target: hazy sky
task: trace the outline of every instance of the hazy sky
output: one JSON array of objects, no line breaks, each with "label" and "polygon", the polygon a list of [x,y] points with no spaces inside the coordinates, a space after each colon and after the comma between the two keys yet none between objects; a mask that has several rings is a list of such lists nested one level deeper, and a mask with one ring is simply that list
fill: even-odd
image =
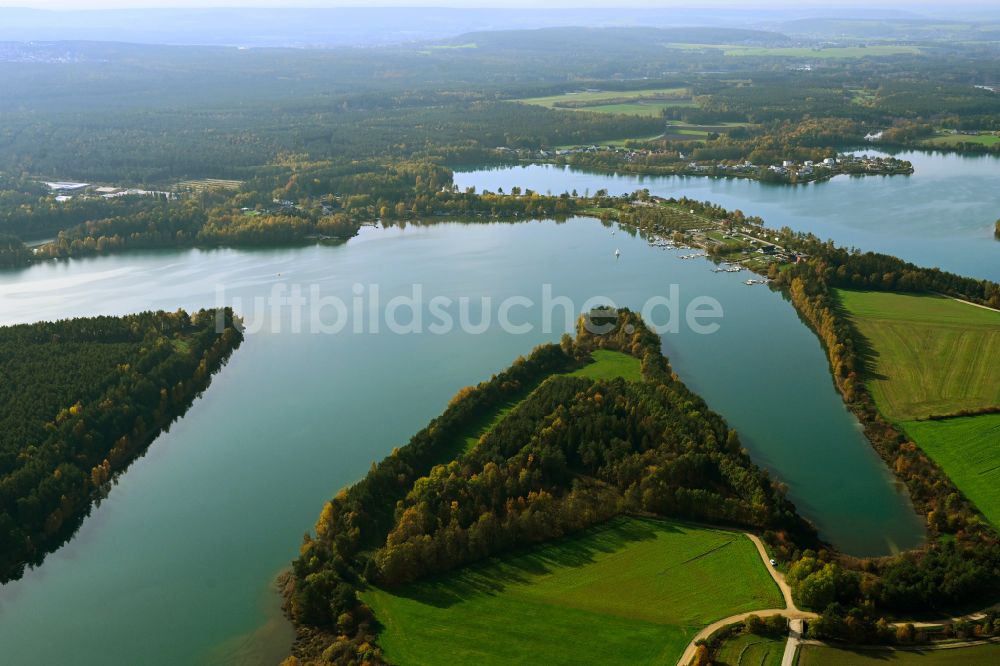
[{"label": "hazy sky", "polygon": [[277,7],[396,6],[512,7],[629,7],[666,8],[680,6],[697,8],[723,5],[763,7],[846,7],[918,9],[943,9],[957,5],[965,7],[977,6],[994,8],[996,0],[962,0],[946,3],[942,0],[760,0],[745,2],[738,0],[374,0],[247,0],[0,0],[0,7],[27,7],[45,9],[89,9],[163,7]]}]

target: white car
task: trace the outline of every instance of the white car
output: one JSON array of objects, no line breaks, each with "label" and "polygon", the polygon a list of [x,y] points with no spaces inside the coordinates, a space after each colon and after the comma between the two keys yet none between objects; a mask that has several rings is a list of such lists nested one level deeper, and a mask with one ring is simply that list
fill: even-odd
[{"label": "white car", "polygon": [[772,567],[775,566],[776,566],[776,560],[772,558],[772,559],[769,560],[769,562]]}]

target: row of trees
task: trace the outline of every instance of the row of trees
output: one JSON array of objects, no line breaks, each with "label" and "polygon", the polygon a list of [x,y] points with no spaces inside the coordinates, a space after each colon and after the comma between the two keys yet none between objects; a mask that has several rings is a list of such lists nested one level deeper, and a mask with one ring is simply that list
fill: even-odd
[{"label": "row of trees", "polygon": [[933,269],[924,269],[886,255],[843,250],[813,237],[782,230],[782,240],[788,247],[810,252],[810,260],[769,273],[776,285],[783,287],[800,314],[818,334],[828,354],[837,387],[864,427],[867,438],[900,480],[906,484],[916,509],[926,516],[930,535],[925,549],[875,561],[857,561],[824,553],[808,553],[792,565],[788,577],[796,597],[803,605],[824,611],[821,619],[810,625],[815,637],[835,637],[853,641],[892,640],[894,635],[883,617],[886,612],[911,612],[934,608],[963,606],[992,599],[1000,589],[1000,539],[937,465],[920,448],[881,416],[863,380],[866,367],[857,333],[839,305],[833,286],[889,291],[940,292],[996,307],[1000,305],[1000,284],[966,278]]}]

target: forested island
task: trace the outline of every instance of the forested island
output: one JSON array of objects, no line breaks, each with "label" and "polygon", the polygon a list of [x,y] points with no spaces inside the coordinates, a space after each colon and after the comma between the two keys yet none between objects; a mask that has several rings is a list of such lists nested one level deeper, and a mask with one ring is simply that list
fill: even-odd
[{"label": "forested island", "polygon": [[171,422],[183,415],[244,338],[232,311],[224,310],[149,312],[121,317],[80,318],[0,328],[0,366],[5,381],[0,386],[0,564],[0,582],[19,578],[26,565],[35,566],[72,536],[94,503],[109,492],[116,479]]},{"label": "forested island", "polygon": [[[324,507],[313,536],[307,536],[286,587],[288,610],[298,629],[297,658],[340,663],[379,662],[378,619],[358,596],[371,585],[389,589],[529,544],[555,539],[623,514],[670,516],[772,531],[778,540],[815,545],[815,535],[765,472],[752,463],[734,431],[676,378],[660,349],[660,340],[629,310],[591,312],[580,320],[575,340],[566,334],[559,345],[544,345],[484,383],[459,391],[440,417],[372,469],[362,481],[342,490]],[[610,351],[630,356],[641,364],[639,376],[627,381],[613,372],[596,380],[576,371],[595,363],[591,354]],[[468,447],[465,440],[499,415],[500,419]]]},{"label": "forested island", "polygon": [[[505,404],[545,377],[570,370],[596,348],[620,350],[643,358],[643,379],[686,394],[659,355],[659,341],[629,311],[619,312],[620,325],[608,336],[593,336],[581,325],[577,340],[543,348],[491,381],[459,394],[444,415],[380,465],[363,482],[342,492],[324,509],[314,537],[308,537],[289,584],[289,611],[301,631],[295,654],[307,661],[318,656],[341,663],[378,658],[378,618],[363,602],[369,585],[390,590],[526,544],[559,537],[619,514],[652,514],[750,526],[762,530],[771,550],[788,568],[788,581],[800,606],[821,613],[808,624],[809,637],[852,643],[915,641],[919,636],[898,632],[893,620],[929,609],[986,606],[1000,590],[1000,538],[978,509],[959,492],[943,470],[880,412],[865,385],[866,362],[857,350],[864,343],[835,301],[834,288],[862,289],[893,293],[944,293],[978,304],[1000,305],[1000,285],[916,266],[887,255],[843,250],[812,235],[764,228],[761,221],[702,202],[659,200],[640,192],[630,196],[587,199],[588,209],[656,243],[663,239],[703,245],[729,261],[753,256],[752,267],[785,292],[828,351],[836,385],[865,428],[867,438],[907,487],[918,511],[927,517],[929,537],[924,549],[879,559],[853,559],[819,543],[778,494],[781,518],[754,516],[723,495],[706,502],[686,502],[699,476],[670,474],[665,485],[653,485],[643,476],[624,476],[610,451],[645,451],[648,437],[628,428],[621,436],[609,420],[592,430],[576,425],[588,421],[565,402],[541,402],[533,413],[551,428],[553,404],[564,405],[571,437],[539,440],[557,445],[559,464],[548,477],[544,450],[523,451],[514,442],[537,441],[514,424],[539,400],[585,393],[589,383],[567,378],[549,378],[492,427],[467,452],[455,447],[469,427],[491,413],[489,404]],[[463,490],[469,479],[481,480],[489,463],[497,464],[497,482],[514,495],[515,503],[480,488]],[[543,463],[536,485],[511,485],[511,469],[522,470],[529,458]],[[722,244],[704,231],[707,220],[732,237],[742,233],[741,242]],[[710,437],[732,455],[736,436],[719,430]],[[550,512],[541,524],[519,522],[520,510],[532,515],[543,507]],[[472,397],[485,401],[465,419],[459,409]],[[752,243],[762,243],[772,239],[781,250],[759,254]],[[995,630],[989,616],[975,631],[985,636]],[[492,507],[486,524],[472,507]],[[601,401],[612,395],[624,405],[611,388],[600,386]],[[544,491],[544,503],[537,507],[527,498]],[[508,387],[489,400],[484,397],[499,386]],[[622,335],[627,326],[642,333]],[[563,501],[575,510],[562,514]]]}]

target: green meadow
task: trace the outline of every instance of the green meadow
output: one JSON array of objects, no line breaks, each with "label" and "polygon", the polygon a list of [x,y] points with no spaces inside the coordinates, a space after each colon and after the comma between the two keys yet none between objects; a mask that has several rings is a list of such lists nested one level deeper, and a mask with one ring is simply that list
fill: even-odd
[{"label": "green meadow", "polygon": [[523,103],[553,109],[632,115],[658,115],[662,109],[668,106],[695,106],[687,88],[659,88],[657,89],[618,91],[593,91],[571,92],[558,95],[514,100]]},{"label": "green meadow", "polygon": [[839,299],[870,347],[871,366],[867,382],[881,412],[898,424],[943,470],[994,526],[1000,525],[1000,413],[926,421],[927,416],[954,414],[963,410],[982,410],[1000,406],[1000,313],[938,296],[838,290]]},{"label": "green meadow", "polygon": [[876,666],[959,666],[995,664],[1000,663],[1000,644],[988,644],[971,647],[935,650],[913,651],[895,651],[881,650],[853,651],[824,646],[805,645],[800,647],[797,660],[797,666]]},{"label": "green meadow", "polygon": [[994,526],[1000,528],[1000,413],[978,416],[953,418],[937,421],[909,421],[902,424],[905,431],[933,460],[939,464],[967,498],[971,500]]},{"label": "green meadow", "polygon": [[595,380],[607,380],[620,377],[628,381],[642,381],[640,360],[631,355],[616,351],[606,350],[597,350],[592,353],[593,362],[571,373],[571,376],[577,376],[589,378]]},{"label": "green meadow", "polygon": [[363,596],[383,625],[380,642],[389,661],[403,666],[423,664],[473,664],[486,666],[528,662],[552,665],[589,663],[614,664],[675,664],[692,636],[704,626],[720,618],[744,611],[781,606],[782,598],[752,543],[741,533],[643,518],[618,518],[579,534],[393,590],[369,589]]},{"label": "green meadow", "polygon": [[906,421],[969,410],[983,409],[1000,405],[1000,313],[939,296],[838,290],[841,302],[860,332],[871,346],[872,365],[867,382],[879,408],[886,417],[894,421]]},{"label": "green meadow", "polygon": [[772,638],[750,634],[740,634],[725,641],[718,650],[716,659],[714,663],[718,666],[780,666],[786,642],[786,638]]},{"label": "green meadow", "polygon": [[982,133],[975,135],[944,133],[924,140],[922,144],[930,146],[955,146],[964,143],[977,144],[985,146],[992,146],[1000,143],[1000,137],[993,133]]}]

